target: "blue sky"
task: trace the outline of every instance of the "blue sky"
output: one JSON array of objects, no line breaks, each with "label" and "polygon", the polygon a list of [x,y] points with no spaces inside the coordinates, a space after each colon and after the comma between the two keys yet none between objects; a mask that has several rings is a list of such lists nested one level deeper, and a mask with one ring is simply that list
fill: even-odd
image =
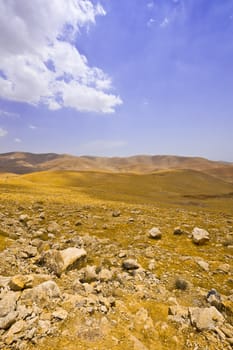
[{"label": "blue sky", "polygon": [[169,154],[201,156],[211,159],[233,161],[233,0],[103,0],[97,1],[81,0],[34,0],[33,6],[31,0],[11,1],[3,0],[0,5],[0,107],[0,152],[16,151],[69,153],[74,155],[126,156],[136,154]]}]

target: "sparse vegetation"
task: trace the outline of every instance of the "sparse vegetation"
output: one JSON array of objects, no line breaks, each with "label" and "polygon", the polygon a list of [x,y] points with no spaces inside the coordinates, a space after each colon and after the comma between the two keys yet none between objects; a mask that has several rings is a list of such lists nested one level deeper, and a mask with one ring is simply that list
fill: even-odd
[{"label": "sparse vegetation", "polygon": [[188,289],[188,282],[185,280],[179,277],[177,277],[175,281],[175,287],[176,289],[184,291]]}]

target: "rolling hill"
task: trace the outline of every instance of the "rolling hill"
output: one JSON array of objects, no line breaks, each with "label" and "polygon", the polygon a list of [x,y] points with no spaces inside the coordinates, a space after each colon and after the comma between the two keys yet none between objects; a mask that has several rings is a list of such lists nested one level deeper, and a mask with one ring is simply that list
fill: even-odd
[{"label": "rolling hill", "polygon": [[151,173],[159,170],[176,169],[182,169],[200,171],[206,174],[219,178],[228,182],[233,182],[233,163],[211,161],[207,159],[199,157],[187,157],[163,155],[156,155],[152,156],[146,155],[140,155],[128,157],[107,157],[75,156],[63,154],[48,153],[46,154],[36,154],[24,152],[12,152],[8,153],[0,154],[0,172],[3,172],[19,174],[25,174],[34,172],[51,170],[90,171],[99,171],[119,173]]}]

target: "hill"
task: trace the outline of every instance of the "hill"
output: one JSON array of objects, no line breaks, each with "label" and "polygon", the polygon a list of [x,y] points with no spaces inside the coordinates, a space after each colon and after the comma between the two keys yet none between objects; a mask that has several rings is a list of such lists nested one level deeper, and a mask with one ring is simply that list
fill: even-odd
[{"label": "hill", "polygon": [[224,162],[211,161],[207,159],[198,157],[187,157],[163,155],[156,155],[152,156],[146,155],[140,155],[128,157],[101,157],[81,156],[79,157],[70,155],[50,153],[44,154],[37,154],[22,152],[12,152],[10,153],[0,154],[0,172],[6,172],[20,174],[25,174],[34,172],[52,170],[89,171],[98,171],[127,173],[131,172],[136,173],[151,173],[158,170],[175,169],[185,169],[199,171],[219,178],[229,182],[233,182],[233,164]]}]

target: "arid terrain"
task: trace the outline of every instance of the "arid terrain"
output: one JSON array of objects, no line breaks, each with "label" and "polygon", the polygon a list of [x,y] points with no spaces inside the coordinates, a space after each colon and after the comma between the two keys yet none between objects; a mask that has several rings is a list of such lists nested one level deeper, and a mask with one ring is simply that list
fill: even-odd
[{"label": "arid terrain", "polygon": [[60,156],[55,154],[39,155],[20,153],[0,155],[0,220],[0,349],[24,350],[75,349],[174,350],[232,350],[233,341],[233,180],[231,163],[212,162],[201,158],[191,158],[164,156],[142,156],[127,158],[103,158]]}]

